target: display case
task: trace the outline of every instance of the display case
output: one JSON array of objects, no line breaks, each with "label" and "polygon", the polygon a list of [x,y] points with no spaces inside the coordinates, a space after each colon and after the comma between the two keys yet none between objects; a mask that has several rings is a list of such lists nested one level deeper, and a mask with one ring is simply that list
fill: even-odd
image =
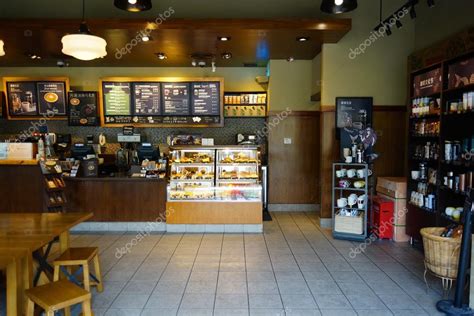
[{"label": "display case", "polygon": [[[170,216],[169,221],[173,223],[250,223],[261,222],[262,202],[262,189],[260,173],[260,152],[258,146],[216,146],[208,147],[183,146],[170,148],[170,182],[168,188],[168,206],[173,208],[174,212]],[[183,215],[192,211],[192,215]],[[209,218],[211,212],[213,219]],[[195,214],[201,214],[200,218]]]}]

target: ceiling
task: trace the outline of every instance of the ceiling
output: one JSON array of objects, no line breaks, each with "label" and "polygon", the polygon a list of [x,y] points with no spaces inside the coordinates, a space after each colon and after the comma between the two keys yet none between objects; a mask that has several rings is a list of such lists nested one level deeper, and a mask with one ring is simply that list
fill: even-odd
[{"label": "ceiling", "polygon": [[[291,57],[298,59],[311,59],[319,53],[323,43],[337,43],[351,28],[351,20],[322,14],[319,9],[320,1],[310,0],[247,0],[233,1],[215,0],[185,1],[153,0],[153,10],[139,13],[131,13],[117,9],[113,5],[113,0],[86,0],[86,19],[93,34],[106,38],[108,54],[105,58],[87,62],[77,60],[61,54],[61,37],[66,34],[76,32],[80,22],[82,2],[78,0],[49,0],[44,1],[32,0],[16,0],[14,1],[0,1],[0,37],[5,43],[6,56],[0,58],[0,66],[55,66],[58,60],[64,60],[69,66],[148,67],[153,66],[164,67],[191,66],[192,54],[205,54],[208,66],[213,59],[218,67],[265,66],[269,59],[284,59]],[[150,26],[155,29],[151,32],[152,41],[130,46],[137,34]],[[171,6],[171,16],[158,26],[151,24],[159,15],[163,16]],[[160,60],[155,56],[159,52],[164,52],[169,57],[165,60]],[[224,52],[231,52],[233,57],[229,60],[225,60],[220,57]],[[227,42],[217,41],[218,36],[230,36],[231,40]],[[310,37],[309,41],[302,43],[295,41],[300,36]],[[41,55],[41,60],[32,60],[27,54]],[[125,55],[123,47],[132,47]]]}]

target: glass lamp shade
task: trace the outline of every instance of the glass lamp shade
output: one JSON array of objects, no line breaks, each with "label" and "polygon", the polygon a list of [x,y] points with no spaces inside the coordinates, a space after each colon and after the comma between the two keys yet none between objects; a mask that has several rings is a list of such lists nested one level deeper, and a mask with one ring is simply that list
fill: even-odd
[{"label": "glass lamp shade", "polygon": [[149,10],[152,8],[152,4],[151,0],[114,0],[114,4],[117,8],[131,12],[139,12]]},{"label": "glass lamp shade", "polygon": [[105,57],[107,54],[106,47],[107,43],[103,38],[96,36],[88,34],[81,33],[79,34],[72,34],[63,36],[61,41],[63,45],[62,52],[67,55],[71,56],[77,59],[87,61],[99,58]]},{"label": "glass lamp shade", "polygon": [[336,4],[336,0],[323,0],[320,8],[323,12],[332,14],[336,14],[345,13],[356,9],[358,5],[356,0],[343,0],[341,4]]},{"label": "glass lamp shade", "polygon": [[4,44],[3,40],[0,40],[0,56],[5,56]]}]

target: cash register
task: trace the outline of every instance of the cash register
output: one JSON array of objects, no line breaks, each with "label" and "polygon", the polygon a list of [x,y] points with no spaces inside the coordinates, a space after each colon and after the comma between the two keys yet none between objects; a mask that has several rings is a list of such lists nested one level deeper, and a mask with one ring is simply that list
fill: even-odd
[{"label": "cash register", "polygon": [[137,151],[137,153],[139,161],[141,164],[144,160],[155,161],[159,160],[160,156],[159,150],[158,148],[154,148],[152,144],[150,143],[142,143],[138,146]]},{"label": "cash register", "polygon": [[77,160],[84,160],[89,155],[96,155],[95,151],[91,145],[87,145],[83,143],[77,143],[72,146],[71,151],[71,157]]}]

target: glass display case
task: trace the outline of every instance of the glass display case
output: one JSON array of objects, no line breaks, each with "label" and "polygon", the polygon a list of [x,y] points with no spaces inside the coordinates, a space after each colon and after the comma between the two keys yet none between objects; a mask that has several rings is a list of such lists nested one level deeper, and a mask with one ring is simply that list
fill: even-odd
[{"label": "glass display case", "polygon": [[260,160],[258,147],[238,146],[223,146],[205,147],[184,146],[170,148],[170,183],[168,191],[168,201],[246,201],[257,202],[262,200],[262,188],[260,182]]}]

